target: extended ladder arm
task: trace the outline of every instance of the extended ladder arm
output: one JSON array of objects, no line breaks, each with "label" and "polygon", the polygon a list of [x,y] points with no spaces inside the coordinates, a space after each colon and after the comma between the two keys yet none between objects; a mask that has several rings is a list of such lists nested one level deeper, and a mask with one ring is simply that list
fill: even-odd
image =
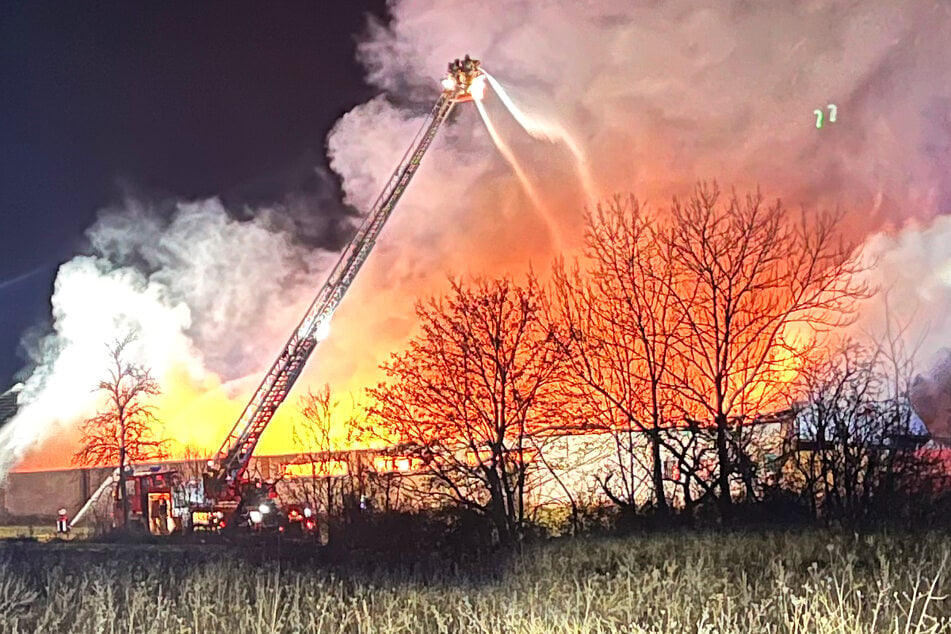
[{"label": "extended ladder arm", "polygon": [[419,132],[372,208],[343,252],[304,317],[293,332],[276,360],[272,365],[217,453],[206,474],[206,494],[217,499],[237,499],[241,496],[237,486],[248,466],[252,454],[264,430],[296,381],[312,351],[326,334],[330,319],[371,251],[383,227],[408,185],[437,132],[460,97],[459,91],[446,89],[427,117]]}]

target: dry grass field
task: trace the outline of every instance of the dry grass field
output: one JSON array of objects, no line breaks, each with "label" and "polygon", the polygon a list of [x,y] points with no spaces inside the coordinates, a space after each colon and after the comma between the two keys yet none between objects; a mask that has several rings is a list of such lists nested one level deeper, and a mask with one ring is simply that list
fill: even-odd
[{"label": "dry grass field", "polygon": [[464,567],[437,559],[403,565],[375,566],[372,559],[348,566],[300,560],[261,563],[260,559],[220,547],[8,543],[0,549],[0,623],[3,632],[190,633],[406,633],[410,632],[547,633],[672,632],[711,633],[951,632],[951,539],[942,534],[835,536],[820,532],[778,533],[752,534],[678,534],[568,540],[525,546],[522,551]]}]

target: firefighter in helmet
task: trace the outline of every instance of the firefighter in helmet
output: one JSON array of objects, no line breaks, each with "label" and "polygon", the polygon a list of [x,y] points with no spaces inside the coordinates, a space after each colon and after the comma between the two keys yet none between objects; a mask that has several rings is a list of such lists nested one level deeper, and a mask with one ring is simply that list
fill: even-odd
[{"label": "firefighter in helmet", "polygon": [[67,534],[70,530],[68,514],[66,508],[61,508],[58,510],[56,523],[57,529],[57,533],[62,534]]}]

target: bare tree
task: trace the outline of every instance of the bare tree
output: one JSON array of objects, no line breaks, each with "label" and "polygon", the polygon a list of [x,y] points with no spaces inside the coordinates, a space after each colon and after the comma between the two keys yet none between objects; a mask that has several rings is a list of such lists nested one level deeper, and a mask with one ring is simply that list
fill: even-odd
[{"label": "bare tree", "polygon": [[148,403],[148,399],[160,393],[158,382],[152,377],[149,369],[128,360],[128,348],[136,340],[133,332],[121,339],[117,339],[107,346],[110,363],[106,377],[98,383],[98,389],[104,400],[96,415],[85,420],[82,425],[82,448],[74,456],[73,461],[82,465],[118,466],[119,478],[115,497],[122,503],[123,527],[127,527],[130,509],[126,484],[126,467],[133,463],[167,458],[167,442],[156,435],[158,421],[154,413],[154,406]]},{"label": "bare tree", "polygon": [[672,409],[667,387],[669,364],[682,318],[682,309],[672,292],[674,271],[669,242],[662,239],[663,227],[647,218],[635,197],[617,197],[586,214],[584,271],[578,264],[569,271],[562,262],[555,265],[555,279],[558,307],[555,323],[561,326],[559,341],[566,345],[569,394],[580,404],[581,426],[609,431],[615,440],[618,486],[603,482],[605,493],[617,504],[633,508],[645,475],[658,511],[666,515],[669,507],[662,454],[663,436]]},{"label": "bare tree", "polygon": [[835,232],[841,213],[789,214],[779,201],[767,206],[758,192],[741,199],[734,194],[721,205],[718,187],[700,184],[687,202],[675,201],[671,211],[672,230],[665,236],[676,271],[672,287],[684,318],[670,370],[685,415],[713,422],[718,465],[717,484],[722,515],[732,515],[731,475],[742,475],[749,493],[754,493],[749,469],[739,468],[745,465],[744,424],[760,413],[779,407],[790,382],[807,357],[817,332],[847,323],[854,310],[856,300],[867,295],[867,289],[854,279],[860,268],[852,246],[841,243]]},{"label": "bare tree", "polygon": [[389,380],[369,392],[376,402],[370,409],[383,433],[427,465],[430,482],[429,493],[489,517],[503,542],[517,540],[524,525],[526,479],[531,458],[528,434],[546,429],[558,415],[553,387],[559,373],[561,355],[541,317],[543,291],[531,275],[524,286],[506,278],[492,280],[476,279],[470,284],[453,281],[450,296],[416,304],[421,329],[404,353],[395,354],[384,367]]},{"label": "bare tree", "polygon": [[925,439],[923,428],[916,428],[908,395],[913,373],[913,356],[905,345],[904,333],[889,330],[880,339],[864,341],[845,339],[802,373],[799,383],[801,390],[796,408],[799,425],[796,451],[792,455],[793,478],[789,486],[804,495],[814,515],[857,524],[871,515],[898,514],[911,497],[928,492],[939,470],[926,455],[917,451]]},{"label": "bare tree", "polygon": [[304,472],[298,473],[299,492],[314,509],[322,509],[326,515],[327,538],[332,539],[336,522],[349,520],[349,512],[359,505],[359,500],[368,493],[367,467],[354,447],[360,443],[360,432],[353,415],[345,415],[340,402],[332,393],[329,386],[325,385],[315,392],[310,390],[300,399],[299,410],[301,416],[294,426],[293,437],[303,460]]},{"label": "bare tree", "polygon": [[301,417],[294,425],[292,434],[294,442],[301,454],[309,477],[305,476],[301,487],[304,499],[316,509],[323,507],[328,517],[333,514],[334,509],[335,491],[333,475],[340,475],[330,473],[331,453],[335,448],[331,439],[332,417],[338,403],[332,398],[329,386],[325,386],[316,392],[310,390],[300,399],[299,410]]},{"label": "bare tree", "polygon": [[170,452],[176,457],[177,468],[185,482],[201,482],[203,475],[207,468],[207,462],[211,452],[194,444],[182,444],[178,443],[176,448]]}]

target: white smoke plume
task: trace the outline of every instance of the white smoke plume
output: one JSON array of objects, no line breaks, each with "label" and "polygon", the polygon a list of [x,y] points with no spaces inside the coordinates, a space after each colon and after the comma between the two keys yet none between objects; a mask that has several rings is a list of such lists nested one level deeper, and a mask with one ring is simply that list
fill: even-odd
[{"label": "white smoke plume", "polygon": [[[789,207],[841,207],[851,211],[847,232],[857,241],[869,236],[883,263],[899,262],[920,240],[922,276],[896,279],[891,293],[913,294],[922,279],[936,280],[919,316],[948,314],[948,299],[933,257],[941,261],[944,214],[951,212],[951,67],[946,56],[951,36],[951,4],[929,0],[809,0],[802,2],[667,2],[494,0],[485,6],[465,0],[393,0],[389,24],[372,26],[358,48],[370,81],[390,97],[375,99],[345,115],[327,139],[332,168],[341,176],[347,201],[364,211],[389,176],[438,93],[447,62],[466,53],[479,57],[526,114],[563,126],[585,159],[598,195],[633,192],[657,207],[706,178],[742,189],[760,186],[768,197],[781,196]],[[180,206],[171,223],[136,208],[107,213],[91,233],[99,255],[65,264],[57,283],[55,337],[29,387],[33,399],[16,423],[0,431],[0,451],[6,466],[60,414],[41,407],[69,409],[88,395],[72,384],[53,389],[80,358],[90,359],[120,320],[149,324],[142,343],[152,367],[163,367],[162,355],[186,360],[191,372],[215,371],[227,379],[262,371],[319,282],[320,261],[285,230],[260,222],[236,223],[213,201]],[[542,268],[553,254],[555,240],[487,134],[471,104],[460,104],[432,148],[364,271],[335,316],[332,334],[319,348],[302,382],[329,381],[337,388],[357,390],[379,378],[374,369],[411,332],[413,298],[443,289],[447,274],[522,272],[530,261]],[[485,105],[569,243],[578,241],[582,208],[591,203],[570,148],[526,135],[489,91]],[[104,298],[91,313],[88,286],[139,307],[130,318]],[[929,346],[951,345],[951,324],[931,318]],[[837,106],[836,122],[829,121],[829,104]]]},{"label": "white smoke plume", "polygon": [[911,222],[899,232],[875,234],[866,241],[864,253],[876,265],[870,272],[870,282],[881,289],[881,297],[870,300],[867,309],[862,312],[856,327],[871,333],[883,333],[888,318],[897,328],[903,328],[906,342],[914,353],[916,373],[920,373],[913,383],[912,403],[934,437],[946,443],[951,441],[951,215],[944,215],[927,222]]},{"label": "white smoke plume", "polygon": [[229,380],[259,370],[260,359],[273,352],[289,330],[299,301],[310,293],[328,258],[302,245],[286,232],[269,225],[267,221],[243,222],[232,219],[217,199],[195,203],[179,203],[171,221],[165,226],[157,225],[155,216],[134,203],[102,215],[89,232],[93,246],[113,263],[137,260],[150,272],[149,281],[163,290],[163,299],[171,304],[185,306],[191,314],[202,318],[192,319],[185,331],[209,369]]},{"label": "white smoke plume", "polygon": [[94,255],[77,257],[59,267],[52,299],[53,333],[41,340],[34,351],[36,367],[18,394],[19,412],[0,432],[0,477],[32,448],[53,433],[92,411],[96,405],[95,386],[107,367],[107,345],[131,330],[137,334],[131,359],[149,366],[161,383],[173,373],[183,373],[198,385],[211,373],[225,382],[258,373],[262,361],[278,348],[326,264],[327,256],[304,246],[264,220],[238,221],[231,218],[218,200],[176,204],[171,217],[135,200],[103,212],[88,234]]},{"label": "white smoke plume", "polygon": [[860,314],[856,327],[868,333],[883,332],[887,315],[894,327],[906,329],[908,342],[920,349],[916,357],[919,367],[927,368],[939,360],[941,348],[951,346],[951,246],[951,215],[943,215],[926,222],[912,221],[898,232],[878,232],[867,238],[863,247],[863,257],[873,264],[868,273],[868,282],[880,291],[879,296],[869,299],[870,306]]}]

